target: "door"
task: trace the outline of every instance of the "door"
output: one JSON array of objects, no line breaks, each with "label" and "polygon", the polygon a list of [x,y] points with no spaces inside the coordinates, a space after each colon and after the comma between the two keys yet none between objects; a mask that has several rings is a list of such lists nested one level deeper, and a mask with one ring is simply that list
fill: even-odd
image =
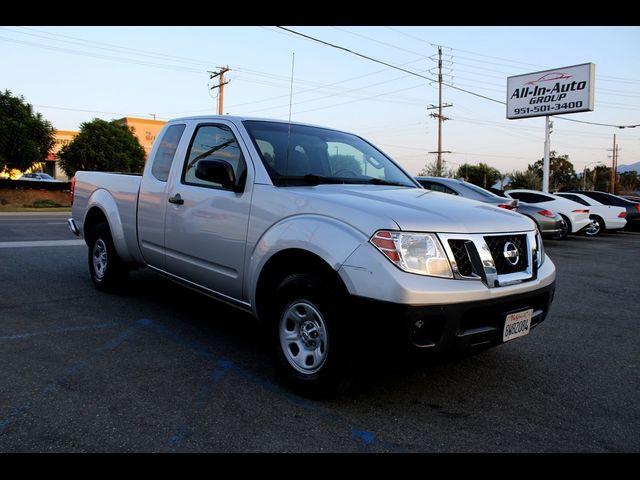
[{"label": "door", "polygon": [[[248,164],[231,124],[220,123],[205,123],[197,125],[183,162],[181,176],[176,176],[168,192],[166,209],[165,236],[166,270],[170,273],[237,300],[242,300],[242,275],[244,264],[246,240],[251,198],[253,172],[248,170]],[[199,162],[205,160],[224,160],[232,166],[237,184],[244,187],[238,192],[227,189],[218,184],[200,179],[195,174]]]},{"label": "door", "polygon": [[165,233],[165,215],[167,204],[166,198],[167,182],[170,170],[176,156],[177,151],[186,126],[185,124],[170,124],[158,137],[157,143],[150,153],[141,182],[138,204],[138,233],[141,252],[147,264],[161,269],[165,269],[164,237]]}]

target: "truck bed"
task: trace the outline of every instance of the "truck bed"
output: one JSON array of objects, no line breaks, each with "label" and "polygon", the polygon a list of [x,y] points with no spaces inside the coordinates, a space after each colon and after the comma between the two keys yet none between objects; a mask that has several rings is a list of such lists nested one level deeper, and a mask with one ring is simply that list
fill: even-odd
[{"label": "truck bed", "polygon": [[142,179],[142,175],[136,174],[115,173],[109,172],[94,172],[78,171],[75,177],[75,189],[72,214],[79,226],[82,235],[86,236],[89,232],[83,232],[84,215],[89,211],[95,202],[110,210],[104,212],[110,223],[110,228],[116,244],[120,243],[126,245],[126,251],[134,258],[139,255],[136,226],[138,195]]}]

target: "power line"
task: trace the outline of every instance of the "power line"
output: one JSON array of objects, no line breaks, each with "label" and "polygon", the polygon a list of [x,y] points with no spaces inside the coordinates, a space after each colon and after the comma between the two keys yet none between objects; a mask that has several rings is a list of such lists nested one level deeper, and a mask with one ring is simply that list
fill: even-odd
[{"label": "power line", "polygon": [[148,62],[135,59],[126,59],[107,55],[103,55],[89,52],[51,46],[25,41],[3,37],[0,37],[0,40],[41,48],[54,51],[67,53],[76,55],[87,56],[93,59],[102,59],[124,63],[161,68],[172,70],[176,70],[200,74],[204,73],[204,70],[197,70],[192,68]]},{"label": "power line", "polygon": [[577,120],[558,116],[554,116],[555,119],[559,119],[573,122],[593,125],[610,127],[622,129],[629,128],[635,128],[639,126],[640,126],[640,124],[628,125],[620,125],[608,124],[593,122]]},{"label": "power line", "polygon": [[333,26],[332,28],[370,41],[402,51],[413,54],[418,56],[422,59],[427,58],[424,54],[417,52],[395,45],[385,42],[357,33],[348,30],[340,27]]},{"label": "power line", "polygon": [[[278,28],[291,33],[327,46],[344,51],[376,63],[382,64],[390,68],[396,69],[417,77],[422,78],[436,84],[437,80],[403,68],[354,51],[344,47],[295,31],[278,25]],[[451,88],[497,103],[504,104],[504,102],[467,90],[455,86],[450,84],[442,83],[450,88]]]},{"label": "power line", "polygon": [[[17,28],[41,33],[48,36],[46,36],[14,30],[5,27],[2,29],[25,35],[34,36],[49,40],[53,39],[60,42],[69,43],[93,48],[121,53],[129,51],[135,55],[158,59],[163,59],[176,62],[193,64],[198,65],[209,65],[210,62],[171,55],[153,52],[145,50],[128,47],[119,46],[114,44],[83,39],[67,35],[57,33],[53,33],[42,30],[19,26]],[[55,37],[60,37],[73,40],[74,41],[56,39]]]},{"label": "power line", "polygon": [[94,113],[112,115],[118,115],[134,117],[144,117],[150,114],[138,114],[118,112],[104,111],[85,109],[72,108],[56,106],[44,105],[40,105],[34,104],[33,107],[51,109],[63,110],[83,112],[90,113]]}]

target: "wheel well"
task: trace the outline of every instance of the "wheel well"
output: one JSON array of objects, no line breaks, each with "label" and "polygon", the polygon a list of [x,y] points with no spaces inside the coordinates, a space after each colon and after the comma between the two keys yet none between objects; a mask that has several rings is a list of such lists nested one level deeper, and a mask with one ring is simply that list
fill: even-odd
[{"label": "wheel well", "polygon": [[572,232],[572,226],[571,222],[567,216],[563,214],[560,213],[560,215],[563,219],[567,225],[568,229],[568,233],[571,234]]},{"label": "wheel well", "polygon": [[103,222],[108,224],[107,218],[100,208],[96,207],[92,207],[89,211],[85,219],[83,228],[85,240],[88,244],[90,234],[94,227],[98,224]]},{"label": "wheel well", "polygon": [[277,253],[270,258],[262,269],[258,280],[256,292],[256,311],[259,318],[264,318],[265,309],[270,299],[272,299],[281,280],[288,275],[295,273],[309,273],[313,272],[332,284],[342,292],[346,294],[348,291],[342,280],[334,269],[324,261],[321,257],[308,251],[300,249],[288,249]]}]

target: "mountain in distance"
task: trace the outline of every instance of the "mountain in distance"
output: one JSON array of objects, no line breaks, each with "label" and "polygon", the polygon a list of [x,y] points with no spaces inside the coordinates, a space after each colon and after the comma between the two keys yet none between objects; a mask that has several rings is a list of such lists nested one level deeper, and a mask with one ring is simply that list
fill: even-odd
[{"label": "mountain in distance", "polygon": [[635,171],[639,173],[640,173],[640,161],[627,165],[618,165],[617,168],[617,172],[619,173],[623,173],[631,171]]}]

